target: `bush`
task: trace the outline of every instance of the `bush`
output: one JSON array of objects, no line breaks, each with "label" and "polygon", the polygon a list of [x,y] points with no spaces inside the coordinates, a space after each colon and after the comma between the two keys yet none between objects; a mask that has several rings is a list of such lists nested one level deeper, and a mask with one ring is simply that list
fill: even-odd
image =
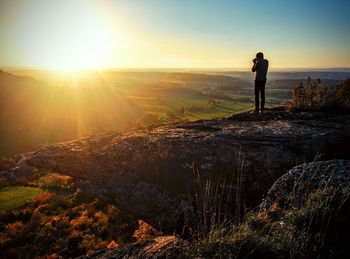
[{"label": "bush", "polygon": [[310,81],[305,84],[307,85],[302,85],[302,83],[298,86],[294,87],[293,92],[293,100],[289,104],[289,108],[293,110],[343,110],[350,111],[350,79],[347,79],[339,85],[335,87],[330,86],[325,84],[321,84],[319,80],[315,81]]},{"label": "bush", "polygon": [[58,191],[63,190],[63,191],[67,190],[71,190],[74,186],[73,180],[70,176],[62,175],[61,175],[57,173],[49,173],[39,179],[38,182],[38,186],[50,190]]},{"label": "bush", "polygon": [[133,237],[138,241],[141,240],[145,240],[153,238],[161,233],[158,232],[158,231],[151,226],[145,222],[141,220],[138,220],[138,229],[133,233]]}]

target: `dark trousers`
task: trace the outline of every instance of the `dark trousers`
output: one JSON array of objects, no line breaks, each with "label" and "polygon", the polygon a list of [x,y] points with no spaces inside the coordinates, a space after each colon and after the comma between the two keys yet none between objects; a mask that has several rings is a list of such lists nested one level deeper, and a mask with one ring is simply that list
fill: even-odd
[{"label": "dark trousers", "polygon": [[261,110],[265,109],[264,108],[265,102],[265,90],[266,80],[264,81],[255,81],[255,110],[259,110],[259,94],[260,92],[261,100]]}]

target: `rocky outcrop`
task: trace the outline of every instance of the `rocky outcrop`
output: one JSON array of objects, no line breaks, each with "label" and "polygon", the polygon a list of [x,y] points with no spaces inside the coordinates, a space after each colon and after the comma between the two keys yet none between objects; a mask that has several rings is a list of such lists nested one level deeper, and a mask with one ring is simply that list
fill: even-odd
[{"label": "rocky outcrop", "polygon": [[309,194],[319,190],[328,191],[331,189],[333,193],[339,196],[343,193],[347,198],[350,194],[350,161],[346,160],[330,160],[328,161],[321,161],[303,164],[295,167],[279,178],[271,187],[265,200],[260,204],[260,209],[265,210],[269,209],[274,204],[278,204],[279,207],[302,207],[309,195]]},{"label": "rocky outcrop", "polygon": [[245,113],[222,120],[205,120],[132,130],[123,134],[112,133],[46,146],[32,153],[26,155],[26,164],[41,168],[48,168],[73,177],[81,188],[97,196],[116,203],[119,208],[129,211],[163,232],[172,234],[175,230],[181,234],[185,223],[192,227],[196,219],[196,193],[209,186],[215,186],[216,193],[222,193],[225,198],[219,200],[226,205],[217,205],[229,212],[240,207],[240,212],[257,205],[275,180],[290,168],[304,161],[312,161],[318,156],[324,158],[349,158],[350,116],[344,114],[316,113],[291,113],[278,108],[262,114]]},{"label": "rocky outcrop", "polygon": [[[294,167],[276,181],[272,186],[265,200],[260,206],[261,210],[252,213],[249,218],[240,223],[247,229],[252,222],[251,218],[258,219],[268,211],[269,220],[265,220],[265,231],[261,230],[256,232],[252,239],[246,237],[241,227],[242,234],[233,232],[220,240],[222,247],[214,245],[215,241],[210,245],[204,245],[212,248],[210,256],[205,258],[241,258],[245,256],[243,247],[247,246],[250,242],[254,244],[255,238],[262,244],[268,235],[273,236],[280,226],[286,225],[286,221],[294,222],[292,226],[295,237],[288,237],[292,240],[298,240],[297,236],[304,219],[308,228],[308,238],[302,241],[313,243],[311,254],[306,253],[305,242],[301,251],[302,258],[313,258],[320,254],[332,258],[345,258],[344,255],[348,255],[349,227],[348,218],[350,214],[349,200],[350,192],[350,160],[330,160],[307,163]],[[104,249],[89,256],[82,256],[81,258],[157,258],[203,258],[197,256],[197,250],[186,241],[174,236],[162,236],[154,239],[130,244],[111,250]],[[280,247],[269,250],[263,245],[255,245],[252,249],[247,249],[247,253],[251,253],[249,258],[291,258],[289,251],[279,251]],[[314,250],[320,238],[321,232],[323,251]],[[275,224],[267,234],[268,224]],[[316,240],[311,241],[315,232]],[[318,195],[310,199],[311,194]],[[236,229],[240,229],[239,225],[235,225]],[[309,198],[308,204],[304,203]],[[202,247],[199,242],[197,247]],[[260,225],[254,225],[253,229]]]}]

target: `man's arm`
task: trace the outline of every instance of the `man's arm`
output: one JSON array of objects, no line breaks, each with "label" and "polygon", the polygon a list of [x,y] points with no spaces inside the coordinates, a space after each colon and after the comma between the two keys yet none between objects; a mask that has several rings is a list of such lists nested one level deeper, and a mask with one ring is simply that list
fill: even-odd
[{"label": "man's arm", "polygon": [[258,62],[255,58],[253,61],[254,63],[252,67],[252,72],[256,72],[258,69]]}]

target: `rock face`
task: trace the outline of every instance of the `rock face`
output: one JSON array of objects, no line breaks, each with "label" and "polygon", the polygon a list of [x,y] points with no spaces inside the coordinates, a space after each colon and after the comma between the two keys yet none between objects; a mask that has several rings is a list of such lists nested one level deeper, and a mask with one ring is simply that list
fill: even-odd
[{"label": "rock face", "polygon": [[[331,251],[336,250],[337,254],[331,254],[329,258],[343,258],[343,256],[338,257],[335,255],[348,255],[348,232],[349,226],[348,221],[350,210],[349,204],[350,188],[350,160],[330,160],[307,163],[294,167],[276,181],[271,187],[265,200],[259,207],[263,210],[254,212],[257,218],[260,213],[272,208],[272,204],[277,204],[281,214],[278,218],[270,219],[280,225],[286,218],[285,213],[289,214],[291,207],[294,212],[297,210],[306,212],[306,207],[311,205],[312,208],[320,208],[320,199],[324,210],[321,215],[315,214],[311,214],[315,217],[320,216],[319,222],[326,221],[328,224],[328,229],[323,225],[317,226],[317,219],[313,221],[312,225],[317,231],[313,229],[309,229],[309,239],[311,236],[312,231],[318,232],[328,230],[324,234],[324,244],[326,248],[320,253],[327,256],[327,250]],[[81,258],[149,258],[192,258],[196,256],[195,251],[189,252],[190,245],[186,242],[174,236],[162,236],[154,239],[130,244],[111,250],[102,250],[89,256],[82,256]],[[241,250],[229,236],[222,242],[227,242],[226,248],[231,247],[238,250]],[[317,193],[317,199],[306,205],[303,200],[309,198],[311,193]],[[288,258],[291,256],[286,252],[284,257],[277,253],[275,254],[269,254],[268,258]],[[259,252],[254,253],[256,248],[251,251],[251,258],[263,258]],[[235,258],[237,254],[228,252],[229,254],[218,256],[219,258],[230,257]],[[294,224],[300,224],[300,218],[298,221],[294,220]],[[328,201],[323,200],[326,194]],[[244,243],[249,243],[244,237]],[[308,226],[311,226],[310,222],[308,220]],[[333,190],[329,193],[327,189]],[[266,233],[264,233],[264,238],[266,238]]]},{"label": "rock face", "polygon": [[271,205],[276,203],[284,207],[301,207],[305,201],[303,199],[308,197],[309,194],[317,190],[323,190],[332,189],[332,193],[337,193],[338,197],[341,193],[345,193],[348,197],[350,194],[350,161],[346,160],[329,160],[303,164],[293,168],[277,180],[271,187],[265,200],[260,204],[260,209],[265,210],[271,207]]},{"label": "rock face", "polygon": [[290,168],[302,162],[314,160],[316,156],[322,155],[322,159],[333,158],[350,158],[348,150],[350,137],[350,115],[319,113],[290,113],[281,109],[269,110],[263,114],[244,113],[227,119],[190,122],[133,130],[123,134],[112,133],[46,146],[30,154],[26,154],[26,163],[35,167],[52,169],[75,178],[78,185],[83,189],[97,196],[114,202],[122,209],[129,211],[165,233],[182,233],[185,223],[191,226],[196,220],[196,197],[202,197],[198,193],[209,186],[217,186],[217,191],[225,195],[225,209],[229,211],[233,208],[243,210],[257,205],[275,179],[283,174]]}]

